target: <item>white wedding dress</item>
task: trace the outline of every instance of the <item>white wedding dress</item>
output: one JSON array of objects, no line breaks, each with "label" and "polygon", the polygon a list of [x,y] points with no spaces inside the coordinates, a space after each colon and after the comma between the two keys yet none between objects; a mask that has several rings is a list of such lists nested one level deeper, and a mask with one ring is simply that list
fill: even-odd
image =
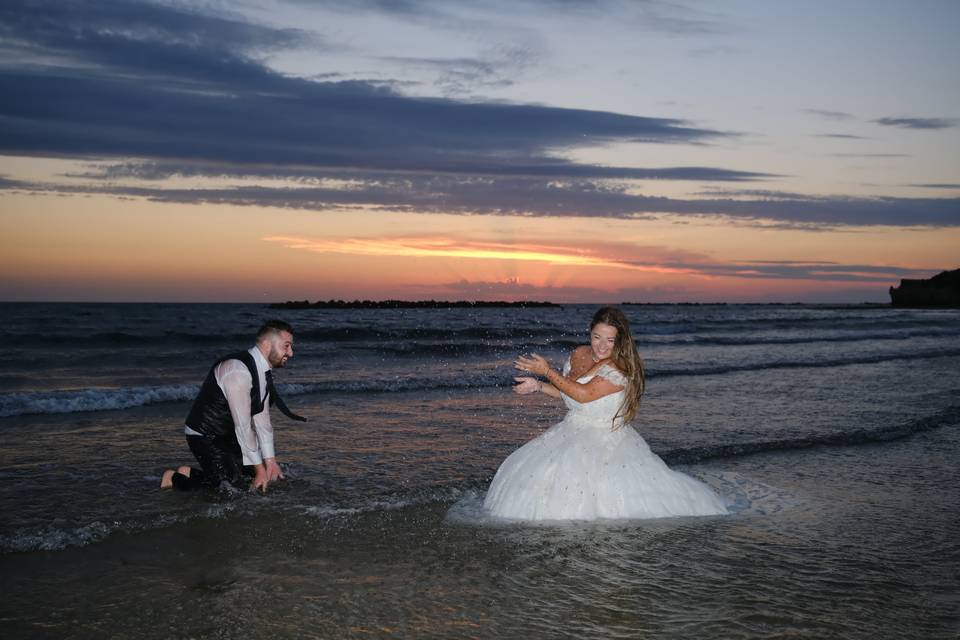
[{"label": "white wedding dress", "polygon": [[[726,514],[727,510],[723,500],[705,484],[687,475],[670,469],[649,447],[643,438],[629,425],[613,427],[613,419],[623,400],[625,391],[621,391],[587,403],[579,403],[564,395],[563,400],[569,410],[564,419],[511,454],[500,466],[484,499],[484,511],[497,518],[524,520],[576,520],[657,518],[661,517]],[[587,382],[597,374],[618,385],[626,385],[626,377],[609,365],[604,365],[595,373],[580,378],[577,382]],[[564,376],[569,372],[569,359],[564,368]]]}]

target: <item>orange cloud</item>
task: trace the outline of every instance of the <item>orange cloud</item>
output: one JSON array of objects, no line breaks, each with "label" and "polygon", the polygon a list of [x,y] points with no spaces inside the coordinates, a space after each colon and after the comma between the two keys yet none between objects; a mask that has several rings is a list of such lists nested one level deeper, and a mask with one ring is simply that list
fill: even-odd
[{"label": "orange cloud", "polygon": [[927,271],[887,265],[847,264],[827,261],[755,260],[738,259],[718,261],[702,253],[614,241],[582,242],[575,246],[560,244],[510,243],[427,235],[415,236],[364,238],[315,239],[285,236],[270,236],[262,239],[270,242],[281,243],[289,248],[320,253],[362,256],[435,258],[461,258],[496,261],[525,261],[563,267],[599,267],[650,274],[691,276],[708,279],[731,278],[746,280],[784,280],[854,282],[892,282],[901,277],[926,277],[930,275]]},{"label": "orange cloud", "polygon": [[371,256],[434,257],[450,257],[489,260],[533,261],[566,266],[614,267],[624,269],[676,273],[687,273],[689,269],[670,268],[649,264],[631,264],[621,260],[601,257],[593,251],[565,246],[533,244],[528,243],[514,244],[468,240],[457,240],[447,237],[430,236],[412,237],[377,238],[312,239],[284,236],[270,236],[262,239],[266,241],[280,243],[289,248],[322,253],[334,253]]}]

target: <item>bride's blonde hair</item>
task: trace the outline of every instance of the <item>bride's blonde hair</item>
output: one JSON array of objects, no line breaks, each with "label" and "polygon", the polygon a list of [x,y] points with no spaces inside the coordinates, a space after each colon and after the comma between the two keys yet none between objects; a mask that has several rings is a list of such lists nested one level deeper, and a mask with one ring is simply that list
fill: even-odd
[{"label": "bride's blonde hair", "polygon": [[620,427],[634,419],[640,408],[641,397],[645,389],[645,369],[631,333],[628,319],[622,311],[615,307],[602,307],[595,313],[590,325],[591,332],[598,324],[603,323],[615,328],[617,333],[611,357],[612,362],[627,379],[624,400],[614,418],[614,428],[617,429],[617,418],[621,419]]}]

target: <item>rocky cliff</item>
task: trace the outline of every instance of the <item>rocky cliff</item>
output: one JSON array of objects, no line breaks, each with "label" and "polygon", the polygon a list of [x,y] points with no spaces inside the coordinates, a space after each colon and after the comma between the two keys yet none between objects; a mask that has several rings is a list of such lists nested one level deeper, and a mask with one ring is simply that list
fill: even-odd
[{"label": "rocky cliff", "polygon": [[929,279],[902,279],[899,287],[890,287],[891,302],[894,307],[945,307],[960,308],[960,268],[950,271],[945,271]]}]

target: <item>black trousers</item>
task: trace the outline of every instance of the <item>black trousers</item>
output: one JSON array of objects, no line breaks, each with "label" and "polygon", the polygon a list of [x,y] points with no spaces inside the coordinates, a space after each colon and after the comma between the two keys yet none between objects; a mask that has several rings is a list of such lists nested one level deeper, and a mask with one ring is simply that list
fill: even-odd
[{"label": "black trousers", "polygon": [[176,471],[172,479],[175,489],[189,490],[201,487],[220,487],[223,481],[239,487],[245,478],[251,478],[255,475],[253,467],[243,465],[242,452],[234,434],[223,436],[201,436],[187,435],[186,439],[189,447],[200,465],[200,469],[191,467],[190,477]]}]

